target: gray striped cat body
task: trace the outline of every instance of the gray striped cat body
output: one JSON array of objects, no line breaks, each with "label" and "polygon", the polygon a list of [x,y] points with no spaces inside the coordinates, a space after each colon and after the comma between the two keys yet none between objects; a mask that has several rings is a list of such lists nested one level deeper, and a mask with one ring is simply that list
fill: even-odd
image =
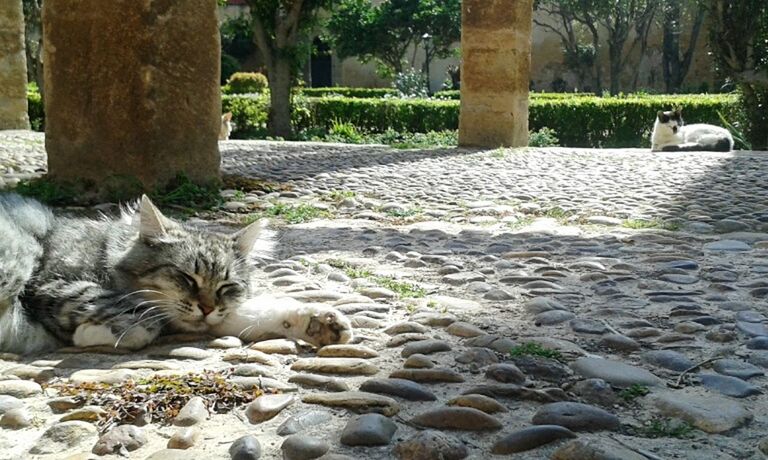
[{"label": "gray striped cat body", "polygon": [[247,340],[281,336],[301,339],[317,345],[349,341],[351,331],[348,320],[335,310],[321,305],[305,305],[285,299],[253,296],[252,280],[255,268],[249,259],[255,247],[263,244],[264,226],[257,222],[232,235],[205,232],[168,219],[144,196],[136,212],[127,212],[119,219],[89,219],[58,216],[38,202],[12,195],[0,195],[0,351],[29,353],[67,344],[83,347],[101,345],[138,349],[147,345],[163,333],[180,332],[205,333],[218,336],[239,335]]}]

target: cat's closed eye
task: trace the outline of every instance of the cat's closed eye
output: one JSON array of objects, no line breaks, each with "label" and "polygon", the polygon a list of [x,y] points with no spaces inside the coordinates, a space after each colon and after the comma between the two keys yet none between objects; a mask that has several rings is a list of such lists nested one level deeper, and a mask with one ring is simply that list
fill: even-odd
[{"label": "cat's closed eye", "polygon": [[178,271],[179,278],[184,282],[182,283],[191,289],[196,289],[198,288],[198,284],[196,279],[190,275],[182,271]]},{"label": "cat's closed eye", "polygon": [[221,298],[227,296],[234,296],[238,295],[242,293],[242,287],[236,283],[228,283],[221,286],[217,289],[216,294],[217,298]]}]

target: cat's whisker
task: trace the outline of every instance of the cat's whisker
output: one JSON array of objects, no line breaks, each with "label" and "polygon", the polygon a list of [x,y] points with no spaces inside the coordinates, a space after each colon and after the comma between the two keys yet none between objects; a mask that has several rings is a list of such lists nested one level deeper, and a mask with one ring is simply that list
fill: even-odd
[{"label": "cat's whisker", "polygon": [[154,290],[150,289],[142,289],[140,290],[136,290],[124,295],[124,296],[120,297],[115,303],[118,303],[131,296],[144,293],[148,293],[159,294],[170,298],[171,297],[161,291]]},{"label": "cat's whisker", "polygon": [[131,325],[123,332],[115,343],[114,347],[118,348],[120,343],[127,333],[136,327],[140,325],[146,329],[148,329],[148,326],[153,326],[160,323],[165,320],[170,318],[170,316],[163,313],[159,313],[159,314],[145,318],[145,319],[137,321],[137,322]]}]

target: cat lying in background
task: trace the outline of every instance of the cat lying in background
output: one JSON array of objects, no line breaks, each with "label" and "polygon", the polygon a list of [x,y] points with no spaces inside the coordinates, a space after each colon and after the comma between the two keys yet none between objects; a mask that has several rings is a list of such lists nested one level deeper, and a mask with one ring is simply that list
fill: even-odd
[{"label": "cat lying in background", "polygon": [[652,146],[652,151],[718,151],[727,152],[733,150],[734,142],[732,136],[728,130],[717,126],[706,124],[698,124],[684,125],[681,109],[671,111],[659,111],[656,118],[651,138]]},{"label": "cat lying in background", "polygon": [[302,304],[292,299],[266,296],[253,297],[252,276],[256,267],[248,259],[269,244],[263,222],[256,222],[231,236],[203,231],[166,218],[145,195],[135,210],[126,210],[120,219],[93,219],[58,216],[38,202],[13,194],[0,194],[0,352],[28,353],[49,350],[68,343],[79,347],[98,346],[139,349],[151,343],[162,334],[181,332],[203,333],[215,336],[239,336],[247,342],[279,337],[300,339],[317,346],[348,342],[351,337],[351,323],[337,310],[321,304]]},{"label": "cat lying in background", "polygon": [[228,112],[223,114],[221,118],[221,124],[219,136],[219,140],[229,140],[232,131],[234,126],[232,122],[232,112]]}]

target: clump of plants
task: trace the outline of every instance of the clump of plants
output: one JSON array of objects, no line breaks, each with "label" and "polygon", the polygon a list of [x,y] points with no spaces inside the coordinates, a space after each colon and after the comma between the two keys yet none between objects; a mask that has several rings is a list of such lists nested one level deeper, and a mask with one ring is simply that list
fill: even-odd
[{"label": "clump of plants", "polygon": [[558,360],[562,358],[562,355],[560,351],[544,347],[538,344],[532,342],[528,342],[521,345],[516,346],[511,349],[509,353],[511,357],[534,356]]},{"label": "clump of plants", "polygon": [[46,388],[56,390],[60,395],[72,397],[83,404],[101,406],[106,412],[97,423],[102,433],[117,425],[132,423],[140,417],[151,423],[169,423],[193,397],[202,397],[210,411],[218,413],[226,413],[241,405],[247,404],[264,393],[259,389],[245,390],[230,382],[231,369],[223,372],[207,371],[179,376],[156,376],[135,381],[131,380],[118,384],[108,384],[87,382],[81,383],[65,383],[61,382],[49,384]]},{"label": "clump of plants", "polygon": [[223,91],[227,94],[240,94],[263,93],[268,87],[268,80],[266,76],[257,72],[236,72],[230,76]]}]

